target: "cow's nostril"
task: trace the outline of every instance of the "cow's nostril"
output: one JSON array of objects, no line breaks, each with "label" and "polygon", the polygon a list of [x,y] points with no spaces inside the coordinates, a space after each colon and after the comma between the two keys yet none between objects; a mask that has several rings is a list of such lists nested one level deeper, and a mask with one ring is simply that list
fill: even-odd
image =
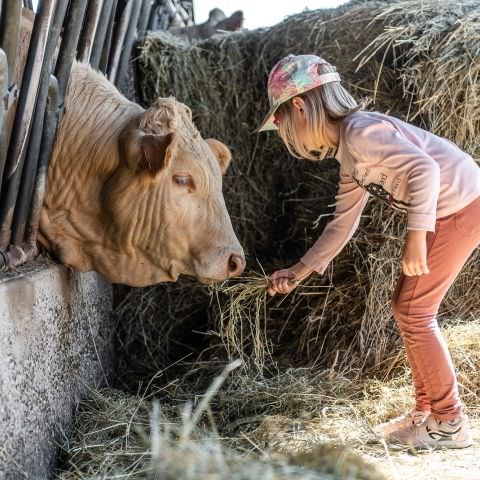
[{"label": "cow's nostril", "polygon": [[232,273],[236,271],[238,267],[237,261],[239,260],[233,255],[232,255],[229,260],[229,271]]},{"label": "cow's nostril", "polygon": [[243,270],[244,266],[244,262],[243,258],[238,255],[234,254],[232,254],[229,259],[228,264],[229,276],[232,277],[240,274]]}]

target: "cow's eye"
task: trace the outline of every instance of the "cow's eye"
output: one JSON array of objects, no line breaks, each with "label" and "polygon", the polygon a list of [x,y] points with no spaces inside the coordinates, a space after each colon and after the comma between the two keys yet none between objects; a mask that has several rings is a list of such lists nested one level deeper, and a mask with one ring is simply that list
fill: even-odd
[{"label": "cow's eye", "polygon": [[173,175],[173,180],[175,184],[182,187],[186,187],[190,189],[194,189],[194,183],[192,177],[189,175]]}]

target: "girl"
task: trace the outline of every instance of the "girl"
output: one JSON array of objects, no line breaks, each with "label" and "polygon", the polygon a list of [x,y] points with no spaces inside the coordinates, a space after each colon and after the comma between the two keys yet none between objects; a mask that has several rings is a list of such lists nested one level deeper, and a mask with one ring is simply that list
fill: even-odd
[{"label": "girl", "polygon": [[402,271],[393,295],[392,309],[402,336],[415,387],[416,405],[412,411],[377,428],[391,441],[420,448],[442,446],[452,448],[469,447],[472,443],[467,417],[459,397],[456,377],[450,354],[437,324],[436,315],[441,301],[469,256],[480,243],[480,169],[472,158],[448,140],[389,115],[365,110],[365,102],[358,104],[342,86],[336,68],[316,55],[289,55],[278,62],[270,72],[268,83],[270,110],[257,131],[275,129],[294,157],[314,160],[334,155],[340,164],[340,179],[333,218],[315,243],[294,266],[274,272],[270,277],[269,294],[288,294],[302,280],[314,272],[323,274],[331,260],[339,253],[352,236],[358,226],[362,211],[370,195],[379,197],[393,207],[407,212],[407,231],[402,258]]}]

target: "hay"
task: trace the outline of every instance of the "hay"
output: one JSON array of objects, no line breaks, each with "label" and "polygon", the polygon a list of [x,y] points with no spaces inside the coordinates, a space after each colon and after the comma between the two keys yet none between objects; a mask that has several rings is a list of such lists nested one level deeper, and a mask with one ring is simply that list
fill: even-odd
[{"label": "hay", "polygon": [[394,2],[377,17],[383,19],[387,24],[384,32],[373,40],[357,57],[361,58],[359,68],[380,50],[393,57],[390,66],[396,69],[398,77],[402,83],[403,97],[409,106],[407,118],[411,121],[419,119],[433,131],[445,136],[460,145],[466,150],[474,153],[479,151],[478,134],[480,127],[480,88],[479,84],[480,64],[479,60],[480,46],[479,26],[480,22],[480,6],[477,1],[443,2],[436,1],[418,2],[404,1]]},{"label": "hay", "polygon": [[[252,135],[252,131],[268,108],[265,87],[267,73],[276,60],[288,53],[317,53],[335,64],[349,90],[358,98],[368,94],[376,100],[372,109],[396,115],[452,139],[472,155],[480,154],[474,133],[479,131],[479,84],[476,80],[480,62],[469,64],[468,57],[477,58],[478,2],[424,1],[419,14],[418,1],[389,1],[352,2],[337,9],[306,12],[291,17],[272,28],[213,37],[192,46],[165,33],[156,33],[145,39],[139,60],[145,102],[171,94],[192,107],[195,121],[203,135],[218,137],[231,147],[234,160],[225,180],[225,198],[235,228],[251,266],[259,262],[268,274],[275,269],[295,263],[321,232],[329,217],[338,179],[338,165],[332,158],[316,163],[289,158],[284,147],[275,134]],[[390,298],[399,269],[399,262],[405,231],[402,215],[373,200],[366,206],[360,228],[323,277],[316,275],[279,305],[260,296],[241,303],[231,296],[237,288],[229,284],[217,292],[214,300],[199,313],[199,324],[204,324],[207,314],[210,355],[240,355],[261,368],[268,360],[283,365],[336,366],[340,372],[372,372],[376,364],[387,370],[391,352],[401,350],[398,333],[390,311]],[[441,321],[480,316],[480,299],[471,287],[478,278],[477,269],[479,257],[476,252],[445,299],[440,317]],[[162,310],[157,313],[163,325],[182,324],[181,312]],[[164,289],[149,290],[153,303],[163,302]],[[122,315],[121,322],[135,326],[142,316]],[[195,293],[185,294],[180,287],[175,293],[197,304]],[[445,67],[453,73],[444,76]],[[454,94],[446,95],[447,86]]]},{"label": "hay", "polygon": [[193,354],[197,355],[207,346],[200,335],[192,338],[192,331],[205,330],[209,327],[207,313],[211,300],[208,288],[190,279],[182,279],[177,283],[168,283],[153,287],[132,289],[125,287],[115,289],[115,306],[117,350],[120,354],[117,368],[119,376],[118,383],[135,390],[137,383],[149,378],[156,372],[180,359]]},{"label": "hay", "polygon": [[[390,461],[394,452],[382,444],[372,427],[413,407],[411,382],[404,355],[394,359],[396,374],[394,379],[354,379],[340,375],[333,369],[322,371],[306,368],[275,369],[272,365],[261,373],[244,365],[226,376],[228,371],[218,376],[222,363],[216,362],[186,364],[171,378],[165,378],[165,368],[154,376],[141,394],[131,395],[115,390],[93,391],[79,409],[73,431],[62,443],[63,459],[59,480],[71,480],[89,478],[154,478],[155,474],[162,478],[228,479],[233,478],[303,478],[307,479],[350,478],[380,479],[386,469],[390,478],[405,478],[397,473],[397,463]],[[461,392],[471,418],[480,414],[480,383],[477,373],[480,368],[480,320],[465,324],[452,324],[444,332],[458,370]],[[382,466],[382,470],[372,467],[371,462]]]},{"label": "hay", "polygon": [[[314,480],[333,480],[348,479],[381,480],[386,478],[377,468],[340,444],[325,445],[318,443],[312,447],[299,449],[281,454],[274,449],[264,448],[254,443],[255,435],[244,434],[235,439],[217,431],[231,421],[224,410],[212,411],[209,404],[229,372],[239,364],[229,364],[210,386],[206,394],[194,405],[177,394],[177,398],[165,398],[166,390],[154,392],[165,399],[161,402],[150,398],[129,396],[115,390],[95,391],[81,406],[77,416],[74,435],[62,442],[63,463],[57,478],[64,480],[91,478],[118,478],[139,479],[154,478],[196,480],[266,479],[277,480],[295,479]],[[229,394],[237,397],[242,394],[229,386]]]},{"label": "hay", "polygon": [[[205,137],[214,136],[229,144],[235,157],[225,180],[225,198],[237,233],[245,248],[250,268],[262,265],[264,270],[218,286],[211,291],[188,280],[146,289],[116,290],[121,381],[131,391],[145,393],[130,396],[113,390],[94,392],[79,412],[73,434],[64,440],[64,480],[84,478],[261,478],[381,478],[381,474],[363,462],[362,457],[383,465],[392,478],[399,478],[390,450],[378,442],[371,427],[413,407],[411,379],[397,329],[390,311],[390,298],[399,270],[405,227],[403,215],[373,201],[366,206],[359,229],[323,276],[314,275],[287,296],[267,298],[264,274],[295,263],[318,236],[330,217],[338,178],[338,164],[330,158],[315,164],[291,159],[276,136],[250,134],[268,108],[265,85],[270,66],[287,53],[317,53],[333,63],[354,96],[372,95],[376,103],[370,108],[399,116],[451,139],[474,156],[480,156],[475,136],[479,129],[478,62],[469,64],[467,58],[478,59],[478,1],[354,1],[337,9],[306,12],[291,17],[273,28],[215,37],[192,46],[161,32],[145,39],[139,61],[145,102],[171,94],[192,107],[196,124]],[[463,399],[471,416],[480,414],[480,349],[480,298],[478,294],[480,251],[472,256],[446,297],[439,316],[457,371]],[[241,356],[245,364],[227,377],[215,395],[211,394],[188,434],[181,437],[195,410],[223,363]],[[138,383],[150,377],[150,381],[139,388]]]},{"label": "hay", "polygon": [[[271,360],[271,342],[268,338],[266,331],[267,305],[267,296],[268,278],[264,275],[253,274],[245,275],[235,282],[227,282],[219,288],[216,284],[213,288],[217,301],[219,316],[219,325],[218,334],[223,341],[230,360],[234,356],[245,358],[250,356],[257,368],[261,370],[265,367],[265,360]],[[228,296],[229,300],[226,304],[219,299],[220,294]],[[250,355],[246,352],[251,346],[252,351]]]}]

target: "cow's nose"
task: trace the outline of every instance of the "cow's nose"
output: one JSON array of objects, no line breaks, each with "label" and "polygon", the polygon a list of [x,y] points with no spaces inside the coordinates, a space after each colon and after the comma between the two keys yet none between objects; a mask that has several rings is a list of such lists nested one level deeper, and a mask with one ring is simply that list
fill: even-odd
[{"label": "cow's nose", "polygon": [[229,259],[228,264],[228,276],[229,278],[239,276],[243,271],[245,267],[245,259],[243,255],[233,254],[232,254]]}]

